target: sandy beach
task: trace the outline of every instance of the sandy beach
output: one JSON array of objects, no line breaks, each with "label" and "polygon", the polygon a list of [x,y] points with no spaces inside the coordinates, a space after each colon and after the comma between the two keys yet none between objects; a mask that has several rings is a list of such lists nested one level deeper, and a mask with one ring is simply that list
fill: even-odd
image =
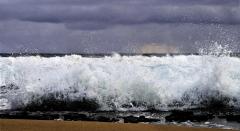
[{"label": "sandy beach", "polygon": [[95,122],[80,122],[72,121],[74,122],[68,121],[51,121],[31,120],[16,120],[0,119],[0,130],[3,131],[230,131],[228,130],[220,129],[200,128],[194,128],[186,127],[174,126],[160,125],[140,124],[127,124],[115,123]]}]

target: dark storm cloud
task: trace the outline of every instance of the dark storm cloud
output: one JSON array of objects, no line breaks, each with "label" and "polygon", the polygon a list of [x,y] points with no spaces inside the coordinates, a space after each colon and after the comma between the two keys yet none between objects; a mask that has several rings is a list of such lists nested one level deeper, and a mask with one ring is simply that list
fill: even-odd
[{"label": "dark storm cloud", "polygon": [[134,52],[134,50],[143,47],[147,44],[167,45],[167,46],[179,48],[184,52],[196,52],[199,46],[216,42],[223,44],[227,44],[239,50],[240,46],[240,0],[0,0],[0,52],[48,52],[74,53],[78,52],[83,53],[111,53],[112,51],[121,52]]},{"label": "dark storm cloud", "polygon": [[211,0],[213,1],[205,0],[199,2],[190,0],[174,0],[152,0],[148,1],[142,0],[131,0],[133,1],[125,0],[120,1],[118,0],[104,0],[100,1],[94,0],[42,0],[38,1],[26,0],[14,0],[10,2],[4,0],[0,6],[0,19],[18,19],[24,21],[59,23],[64,23],[68,27],[72,29],[82,29],[86,30],[91,29],[101,29],[117,25],[147,24],[152,23],[195,23],[218,24],[240,24],[240,13],[239,0]]}]

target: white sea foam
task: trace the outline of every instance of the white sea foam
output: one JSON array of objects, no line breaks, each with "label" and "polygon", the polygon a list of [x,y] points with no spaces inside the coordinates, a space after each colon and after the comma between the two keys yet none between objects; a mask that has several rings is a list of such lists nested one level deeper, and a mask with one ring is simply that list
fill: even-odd
[{"label": "white sea foam", "polygon": [[[101,110],[115,109],[120,110],[124,110],[123,105],[134,105],[133,101],[145,104],[141,108],[148,106],[153,106],[157,109],[168,109],[170,105],[176,101],[182,101],[185,107],[192,106],[192,102],[196,104],[202,99],[198,96],[205,91],[211,94],[211,91],[217,91],[225,96],[236,99],[228,103],[239,108],[240,95],[240,59],[235,57],[223,56],[219,57],[212,55],[195,56],[195,55],[186,56],[182,55],[178,56],[153,57],[137,56],[121,56],[117,55],[100,58],[89,58],[75,55],[70,56],[46,58],[37,56],[23,57],[0,57],[0,84],[1,88],[0,97],[0,109],[12,108],[16,107],[20,103],[26,104],[30,102],[33,95],[41,96],[49,93],[60,92],[72,99],[79,99],[83,98],[96,99],[101,106]],[[183,96],[188,95],[191,101],[183,101]],[[4,88],[10,85],[12,88]]]}]

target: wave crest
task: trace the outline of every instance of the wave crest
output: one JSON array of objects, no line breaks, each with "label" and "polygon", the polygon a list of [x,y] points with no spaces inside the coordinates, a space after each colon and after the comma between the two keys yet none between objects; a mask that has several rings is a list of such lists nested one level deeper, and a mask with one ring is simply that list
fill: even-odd
[{"label": "wave crest", "polygon": [[[97,106],[96,109],[101,110],[140,110],[151,109],[164,110],[186,108],[200,107],[212,105],[208,103],[218,103],[218,106],[240,108],[240,58],[225,56],[220,57],[209,55],[198,56],[194,55],[186,56],[182,55],[178,56],[153,57],[139,56],[121,56],[117,55],[100,58],[90,58],[77,55],[70,56],[45,58],[37,56],[25,57],[0,57],[0,90],[0,100],[1,102],[0,109],[16,109],[22,107],[26,107],[37,102],[51,99],[60,102],[76,102],[77,105],[81,105],[83,100],[94,100]],[[56,95],[51,94],[61,94],[61,99]],[[68,107],[70,104],[62,105]],[[82,108],[81,106],[76,108]]]}]

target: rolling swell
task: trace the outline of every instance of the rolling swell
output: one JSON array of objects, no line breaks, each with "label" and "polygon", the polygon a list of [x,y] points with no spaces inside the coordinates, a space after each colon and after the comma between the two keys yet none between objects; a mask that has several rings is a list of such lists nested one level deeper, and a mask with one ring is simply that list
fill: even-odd
[{"label": "rolling swell", "polygon": [[145,56],[122,56],[116,55],[97,58],[85,57],[79,55],[61,56],[56,56],[47,58],[38,56],[16,57],[0,57],[0,103],[0,110],[8,109],[13,110],[32,110],[30,111],[40,110],[44,111],[49,110],[54,110],[58,111],[67,110],[119,110],[123,111],[134,110],[165,110],[197,108],[203,108],[209,110],[239,109],[240,105],[240,98],[238,94],[240,94],[240,59],[235,57],[223,56],[218,57],[205,55],[201,56],[193,55],[166,56],[162,57],[153,56],[149,57]]}]

